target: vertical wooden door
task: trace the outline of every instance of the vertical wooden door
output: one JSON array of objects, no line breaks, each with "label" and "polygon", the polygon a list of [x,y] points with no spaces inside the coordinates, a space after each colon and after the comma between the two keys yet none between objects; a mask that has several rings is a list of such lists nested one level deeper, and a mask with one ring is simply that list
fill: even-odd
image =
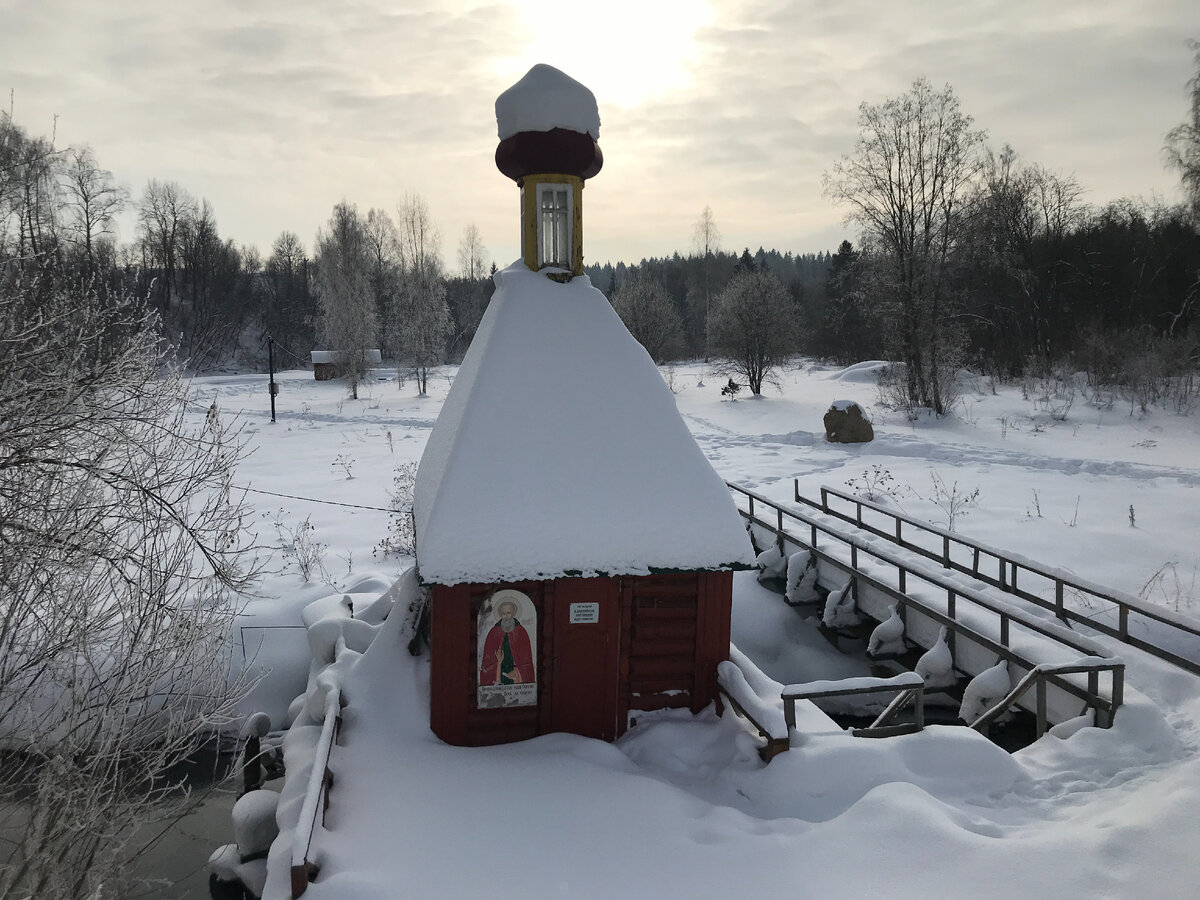
[{"label": "vertical wooden door", "polygon": [[612,741],[617,735],[617,709],[620,633],[618,582],[614,579],[562,579],[555,584],[553,626],[554,668],[551,729]]}]

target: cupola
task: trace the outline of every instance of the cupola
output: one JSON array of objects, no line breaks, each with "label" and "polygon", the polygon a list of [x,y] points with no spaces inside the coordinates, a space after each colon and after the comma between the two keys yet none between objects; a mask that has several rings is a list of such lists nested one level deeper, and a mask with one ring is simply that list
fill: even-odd
[{"label": "cupola", "polygon": [[582,226],[582,193],[585,180],[599,173],[604,160],[598,143],[600,121],[594,94],[586,87],[550,65],[537,64],[524,77],[497,98],[495,106],[500,141],[494,157],[501,172],[516,181],[521,191],[521,258],[532,271],[551,270],[551,276],[583,275]]}]

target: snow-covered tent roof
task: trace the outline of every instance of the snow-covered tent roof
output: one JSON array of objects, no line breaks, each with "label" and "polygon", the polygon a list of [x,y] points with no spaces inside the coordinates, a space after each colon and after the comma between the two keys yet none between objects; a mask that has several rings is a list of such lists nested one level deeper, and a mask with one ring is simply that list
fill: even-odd
[{"label": "snow-covered tent roof", "polygon": [[417,472],[414,500],[418,565],[423,582],[444,584],[549,578],[580,574],[643,574],[659,570],[699,570],[751,566],[755,558],[728,489],[699,449],[678,412],[673,396],[648,354],[629,333],[605,297],[583,276],[561,285],[517,262],[495,275],[497,288],[433,429]]}]

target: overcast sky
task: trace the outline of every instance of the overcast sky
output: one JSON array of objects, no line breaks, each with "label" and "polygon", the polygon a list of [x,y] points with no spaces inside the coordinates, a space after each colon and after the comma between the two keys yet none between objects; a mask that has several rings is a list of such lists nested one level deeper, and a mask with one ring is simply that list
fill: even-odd
[{"label": "overcast sky", "polygon": [[855,145],[858,105],[901,94],[920,76],[952,87],[995,149],[1009,142],[1023,158],[1078,177],[1093,204],[1128,195],[1178,200],[1177,178],[1162,167],[1162,136],[1187,113],[1185,84],[1194,71],[1186,39],[1200,37],[1198,0],[832,0],[593,0],[534,0],[518,3],[289,0],[103,0],[0,0],[0,88],[13,90],[14,119],[30,133],[49,136],[57,114],[57,144],[92,144],[99,161],[138,197],[150,177],[175,181],[212,203],[222,236],[257,245],[265,257],[279,231],[294,230],[308,248],[338,200],[392,210],[405,192],[421,193],[431,207],[451,269],[464,226],[478,225],[491,258],[503,266],[519,255],[517,188],[494,168],[494,98],[537,62],[551,63],[590,87],[598,98],[605,166],[585,190],[585,255],[589,261],[629,260],[691,249],[693,225],[710,204],[727,249],[827,250],[854,234],[821,191],[821,174]]}]

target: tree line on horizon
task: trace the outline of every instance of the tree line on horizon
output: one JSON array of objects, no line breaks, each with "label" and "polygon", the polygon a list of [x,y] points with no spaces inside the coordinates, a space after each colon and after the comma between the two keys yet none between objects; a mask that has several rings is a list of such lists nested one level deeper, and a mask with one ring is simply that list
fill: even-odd
[{"label": "tree line on horizon", "polygon": [[[1095,384],[1116,384],[1152,369],[1165,379],[1197,368],[1195,312],[1200,270],[1200,50],[1196,50],[1197,75],[1190,83],[1191,113],[1165,140],[1166,161],[1181,174],[1185,203],[1123,198],[1092,207],[1075,177],[1026,160],[1008,145],[993,151],[948,84],[940,90],[921,78],[903,95],[859,108],[859,142],[824,174],[825,195],[843,207],[858,233],[833,251],[725,250],[712,208],[704,208],[686,251],[630,263],[593,263],[584,268],[657,362],[724,359],[747,344],[745,332],[754,316],[770,323],[753,352],[770,360],[741,366],[753,392],[762,390],[757,372],[797,353],[842,364],[868,359],[892,359],[896,401],[944,414],[953,400],[953,381],[963,364],[1002,379],[1071,368]],[[307,251],[295,232],[282,231],[267,257],[220,234],[212,206],[175,182],[152,179],[135,201],[86,148],[59,151],[2,116],[0,124],[0,254],[10,265],[51,266],[108,284],[124,284],[149,297],[178,356],[197,372],[223,365],[262,365],[267,335],[301,360],[317,346],[343,351],[352,386],[362,374],[352,348],[379,347],[391,361],[413,373],[422,392],[430,365],[462,358],[493,291],[486,251],[477,228],[468,225],[459,244],[455,271],[444,264],[439,231],[420,195],[402,197],[394,212],[339,202]],[[133,241],[119,245],[114,234],[115,215],[131,205],[138,225]],[[752,308],[730,309],[734,296]]]}]

